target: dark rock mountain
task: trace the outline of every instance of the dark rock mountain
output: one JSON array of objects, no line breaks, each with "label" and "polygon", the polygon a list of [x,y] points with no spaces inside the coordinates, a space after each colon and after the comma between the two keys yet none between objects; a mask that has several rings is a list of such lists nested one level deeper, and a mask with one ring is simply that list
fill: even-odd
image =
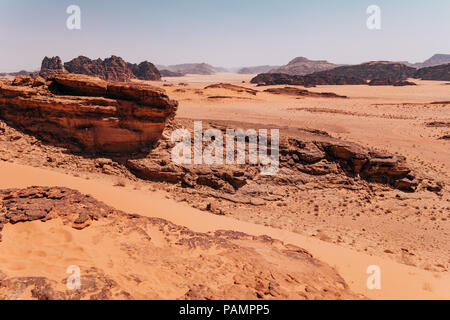
[{"label": "dark rock mountain", "polygon": [[60,57],[56,56],[51,58],[45,57],[44,58],[41,65],[41,70],[39,74],[42,77],[46,78],[53,75],[57,73],[64,72],[66,71]]},{"label": "dark rock mountain", "polygon": [[424,80],[450,81],[450,63],[445,64],[431,67],[422,68],[416,71],[414,78],[418,78]]},{"label": "dark rock mountain", "polygon": [[139,64],[133,64],[125,62],[122,58],[116,56],[112,56],[103,60],[101,59],[92,60],[89,58],[84,56],[80,56],[62,65],[60,57],[46,58],[43,61],[40,75],[46,78],[57,73],[64,72],[94,76],[96,76],[104,80],[111,81],[129,82],[131,79],[150,80],[160,80],[161,77],[159,72],[153,64],[147,61],[145,61]]},{"label": "dark rock mountain", "polygon": [[276,73],[264,73],[256,76],[249,82],[254,83],[261,85],[300,85],[306,87],[313,87],[317,85],[359,85],[366,84],[366,81],[360,78],[351,77],[343,76],[336,76],[328,74],[316,73],[311,74],[303,76],[297,75],[292,75]]},{"label": "dark rock mountain", "polygon": [[298,75],[278,74],[272,74],[268,73],[259,75],[251,80],[252,83],[257,83],[263,85],[284,84],[309,86],[322,85],[348,85],[365,84],[369,81],[376,80],[395,82],[401,81],[414,76],[416,69],[412,68],[400,63],[380,61],[370,62],[357,65],[346,66],[342,66],[329,70],[314,73],[302,76]]},{"label": "dark rock mountain", "polygon": [[367,81],[376,80],[386,80],[397,81],[404,80],[411,77],[415,74],[416,70],[401,63],[385,61],[374,61],[355,65],[338,67],[334,69],[316,73],[317,74],[326,74],[334,76],[349,77],[359,78]]},{"label": "dark rock mountain", "polygon": [[100,59],[92,60],[83,56],[81,56],[63,64],[68,72],[78,74],[83,74],[92,76],[96,76],[102,79],[110,81],[117,81],[126,82],[131,80],[134,76],[131,69],[128,65],[123,59],[119,57],[113,56],[104,60]]},{"label": "dark rock mountain", "polygon": [[282,73],[292,75],[305,75],[313,73],[332,69],[338,67],[338,65],[329,62],[324,60],[310,60],[304,57],[297,57],[290,61],[287,65],[276,68],[269,71],[271,73]]},{"label": "dark rock mountain", "polygon": [[159,70],[151,63],[147,61],[145,61],[138,64],[139,65],[135,64],[128,63],[128,67],[130,68],[132,72],[135,77],[141,80],[160,80],[161,76]]}]

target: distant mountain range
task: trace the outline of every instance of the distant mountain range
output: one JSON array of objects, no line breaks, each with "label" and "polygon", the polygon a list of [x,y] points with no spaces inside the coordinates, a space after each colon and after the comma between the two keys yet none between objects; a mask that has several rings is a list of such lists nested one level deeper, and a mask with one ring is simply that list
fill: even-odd
[{"label": "distant mountain range", "polygon": [[32,71],[20,70],[22,71],[7,73],[0,73],[0,77],[5,77],[12,76],[10,77],[23,76],[34,76],[38,74],[40,72],[38,71]]},{"label": "distant mountain range", "polygon": [[400,62],[380,61],[375,61],[371,62],[356,65],[349,65],[337,67],[333,69],[317,72],[305,75],[295,75],[283,73],[265,73],[259,74],[250,81],[259,85],[300,85],[308,87],[319,85],[355,85],[362,84],[383,85],[413,85],[413,83],[404,81],[409,78],[416,78],[426,80],[431,80],[450,81],[450,63],[436,66],[417,69]]},{"label": "distant mountain range", "polygon": [[450,63],[450,54],[435,54],[430,58],[420,63],[415,63],[413,64],[406,61],[401,62],[405,64],[412,67],[419,68],[431,67],[445,64]]},{"label": "distant mountain range", "polygon": [[242,74],[255,74],[264,73],[268,72],[273,69],[279,68],[279,66],[261,65],[263,66],[246,67],[238,69],[237,73]]},{"label": "distant mountain range", "polygon": [[[100,59],[92,60],[86,57],[81,56],[63,64],[59,57],[49,58],[44,59],[40,73],[45,77],[54,73],[68,71],[68,72],[95,75],[111,80],[120,81],[128,81],[134,78],[145,80],[159,80],[160,76],[167,77],[178,77],[188,74],[211,75],[223,72],[236,72],[242,74],[275,74],[279,76],[263,76],[269,82],[285,81],[290,76],[316,75],[312,78],[308,77],[307,83],[322,82],[349,82],[354,83],[356,79],[361,80],[390,80],[394,81],[401,80],[414,76],[429,80],[438,80],[449,81],[450,77],[447,73],[450,60],[450,54],[435,54],[431,58],[419,63],[378,61],[354,65],[339,65],[323,60],[313,60],[303,57],[297,57],[284,66],[276,66],[266,65],[229,69],[218,67],[205,63],[190,63],[164,66],[160,65],[155,66],[151,63],[146,61],[136,64],[125,62],[122,58],[114,56],[105,60]],[[38,72],[20,71],[9,73],[0,73],[0,77],[13,77],[19,75],[35,74]],[[443,67],[418,72],[417,70],[437,66]],[[296,78],[294,82],[303,81]]]},{"label": "distant mountain range", "polygon": [[[177,76],[175,74],[189,74],[211,75],[216,73],[225,72],[229,71],[225,68],[219,67],[215,67],[209,64],[205,63],[186,63],[188,64],[168,65],[170,66],[157,65],[158,70],[171,71],[169,72],[176,73],[169,76]],[[163,72],[163,74],[171,74],[167,72]]]}]

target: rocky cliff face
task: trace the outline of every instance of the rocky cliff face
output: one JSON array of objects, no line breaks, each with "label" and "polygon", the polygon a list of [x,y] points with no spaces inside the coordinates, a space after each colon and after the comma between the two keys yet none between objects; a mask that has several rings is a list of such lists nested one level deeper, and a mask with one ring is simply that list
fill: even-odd
[{"label": "rocky cliff face", "polygon": [[100,59],[92,60],[84,56],[80,56],[68,62],[66,62],[63,67],[60,57],[55,57],[50,59],[46,57],[42,63],[41,74],[42,77],[46,78],[57,73],[64,72],[66,71],[71,73],[95,76],[108,81],[116,81],[127,82],[132,79],[149,80],[160,80],[161,76],[159,72],[153,64],[147,61],[145,61],[139,64],[133,64],[125,62],[121,57],[113,56],[104,60]]},{"label": "rocky cliff face", "polygon": [[36,135],[46,141],[53,143],[62,143],[77,151],[95,153],[129,153],[142,151],[151,147],[160,137],[167,121],[174,116],[177,108],[177,102],[170,100],[162,89],[142,84],[132,84],[104,81],[99,78],[76,74],[62,73],[49,77],[47,82],[29,77],[21,77],[12,82],[6,82],[0,83],[0,117],[13,126]]},{"label": "rocky cliff face", "polygon": [[450,63],[447,64],[424,68],[417,70],[415,77],[424,80],[431,80],[446,81],[450,81]]}]

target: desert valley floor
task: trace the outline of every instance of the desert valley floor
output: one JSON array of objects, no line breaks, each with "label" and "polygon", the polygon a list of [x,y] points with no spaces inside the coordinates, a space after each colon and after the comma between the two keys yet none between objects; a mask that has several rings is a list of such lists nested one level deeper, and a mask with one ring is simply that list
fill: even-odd
[{"label": "desert valley floor", "polygon": [[[89,227],[78,230],[71,227],[71,217],[4,225],[0,235],[0,298],[28,298],[43,294],[72,298],[132,298],[143,299],[216,298],[239,299],[275,298],[450,299],[450,86],[447,82],[412,80],[418,85],[405,87],[356,85],[320,86],[306,89],[311,92],[331,92],[347,98],[296,94],[281,90],[278,95],[264,90],[286,86],[258,86],[249,83],[252,75],[219,74],[211,76],[192,75],[147,82],[165,90],[170,98],[179,101],[179,106],[173,125],[191,130],[194,120],[200,120],[214,128],[280,128],[280,134],[321,136],[357,144],[366,149],[403,156],[420,183],[415,192],[405,192],[384,184],[371,182],[336,172],[329,175],[304,174],[296,185],[266,184],[266,194],[253,185],[237,201],[233,193],[224,195],[205,187],[187,188],[175,183],[147,181],[131,174],[120,159],[94,159],[67,152],[63,148],[42,143],[0,121],[0,189],[15,189],[2,196],[2,208],[8,209],[8,199],[23,199],[44,191],[26,188],[33,186],[59,187],[43,192],[49,194],[61,192],[61,188],[74,199],[71,204],[102,206],[82,198],[86,193],[104,204],[109,216],[93,220]],[[88,276],[83,280],[90,284],[81,296],[63,295],[68,265],[79,265]],[[382,286],[381,290],[368,290],[366,269],[372,264],[381,268]],[[300,295],[293,283],[304,284],[304,292]],[[251,199],[256,189],[260,197]],[[143,217],[163,218],[147,221]],[[228,85],[207,87],[219,83]]]}]

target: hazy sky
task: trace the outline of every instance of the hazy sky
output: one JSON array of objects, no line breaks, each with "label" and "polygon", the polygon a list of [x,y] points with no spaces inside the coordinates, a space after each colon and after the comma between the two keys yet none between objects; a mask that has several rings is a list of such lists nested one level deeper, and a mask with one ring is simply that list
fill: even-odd
[{"label": "hazy sky", "polygon": [[[0,0],[0,71],[34,70],[39,68],[43,57],[59,55],[65,62],[81,54],[93,58],[104,58],[114,54],[132,62],[148,60],[156,64],[174,64],[192,62],[206,62],[219,66],[229,67],[285,64],[295,56],[303,56],[313,59],[323,59],[338,63],[358,63],[373,60],[408,60],[412,62],[423,61],[435,53],[450,53],[450,0],[276,0],[68,0]],[[381,30],[369,30],[366,26],[366,8],[373,3],[381,8]],[[67,7],[73,3],[81,8],[81,30],[70,30],[66,29]]]}]

